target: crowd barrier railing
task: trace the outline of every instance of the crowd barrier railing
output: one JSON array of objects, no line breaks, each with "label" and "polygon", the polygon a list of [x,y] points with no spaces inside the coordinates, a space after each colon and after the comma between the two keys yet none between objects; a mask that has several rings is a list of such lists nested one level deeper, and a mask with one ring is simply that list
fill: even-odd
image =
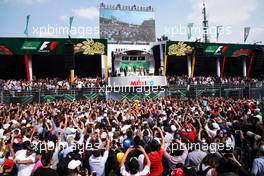
[{"label": "crowd barrier railing", "polygon": [[[184,98],[191,97],[189,98],[207,97],[230,97],[240,99],[245,98],[262,100],[264,96],[264,86],[246,85],[230,85],[224,84],[226,85],[169,85],[168,87],[164,87],[165,93],[161,94],[158,89],[157,92],[151,92],[151,97],[159,97],[160,95],[180,98]],[[58,99],[66,99],[71,101],[79,99],[99,98],[104,99],[108,98],[106,89],[103,89],[99,87],[95,87],[93,88],[85,88],[79,89],[75,88],[69,89],[43,89],[21,90],[6,90],[0,89],[0,97],[1,103],[23,103],[23,104],[35,102],[41,103],[41,102],[57,100]],[[139,92],[134,91],[132,92],[127,92],[130,94],[136,94],[140,95]],[[144,92],[142,97],[147,97],[149,96],[144,96]],[[131,95],[129,97],[136,97]]]}]

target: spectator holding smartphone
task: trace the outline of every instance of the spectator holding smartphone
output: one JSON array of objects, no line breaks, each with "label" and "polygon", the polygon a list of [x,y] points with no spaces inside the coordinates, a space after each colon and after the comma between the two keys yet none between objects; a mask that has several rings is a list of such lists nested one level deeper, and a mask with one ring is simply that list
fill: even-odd
[{"label": "spectator holding smartphone", "polygon": [[130,158],[128,162],[128,165],[129,171],[126,171],[125,163],[127,160],[129,153],[135,150],[135,148],[133,147],[128,148],[128,149],[123,157],[120,165],[121,167],[120,171],[123,176],[130,176],[134,175],[139,176],[144,176],[149,174],[150,172],[150,167],[151,163],[150,160],[143,147],[139,145],[136,149],[143,153],[145,159],[147,164],[145,165],[143,170],[141,171],[139,171],[139,165],[138,158],[134,157]]}]

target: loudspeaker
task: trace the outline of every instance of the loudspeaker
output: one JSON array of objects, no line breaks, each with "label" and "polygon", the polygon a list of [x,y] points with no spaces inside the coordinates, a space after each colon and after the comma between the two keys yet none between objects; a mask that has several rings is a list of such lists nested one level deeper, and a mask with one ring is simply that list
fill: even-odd
[{"label": "loudspeaker", "polygon": [[114,56],[114,52],[112,50],[111,54],[111,58],[112,70],[112,76],[116,76],[115,67],[114,60],[115,60]]},{"label": "loudspeaker", "polygon": [[161,65],[160,62],[161,62],[160,53],[161,52],[160,49],[160,45],[157,45],[152,48],[154,60],[155,67],[154,68],[154,73],[155,75],[159,75],[160,74],[159,71]]},{"label": "loudspeaker", "polygon": [[64,60],[65,68],[66,70],[70,70],[75,68],[75,64],[74,49],[74,45],[71,43],[65,43],[64,46]]}]

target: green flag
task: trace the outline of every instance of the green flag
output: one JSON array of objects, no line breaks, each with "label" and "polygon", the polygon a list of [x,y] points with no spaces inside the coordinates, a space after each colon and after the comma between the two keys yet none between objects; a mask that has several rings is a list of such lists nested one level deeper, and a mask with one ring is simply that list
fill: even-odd
[{"label": "green flag", "polygon": [[71,16],[69,19],[69,34],[70,36],[70,32],[71,30],[72,24],[74,17],[75,16]]},{"label": "green flag", "polygon": [[31,15],[27,15],[26,20],[26,26],[24,32],[24,33],[28,38],[28,27],[30,16]]},{"label": "green flag", "polygon": [[189,41],[192,36],[192,31],[193,23],[188,23],[187,28],[188,26],[188,32],[187,35]]}]

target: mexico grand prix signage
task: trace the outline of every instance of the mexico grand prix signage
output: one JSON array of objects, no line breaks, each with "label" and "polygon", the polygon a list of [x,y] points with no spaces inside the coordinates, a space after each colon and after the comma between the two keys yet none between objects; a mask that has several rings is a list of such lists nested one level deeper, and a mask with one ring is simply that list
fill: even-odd
[{"label": "mexico grand prix signage", "polygon": [[155,85],[155,81],[150,79],[151,80],[147,80],[141,79],[143,80],[138,79],[136,80],[131,80],[130,82],[130,86],[154,86]]},{"label": "mexico grand prix signage", "polygon": [[[70,41],[68,40],[70,39],[56,38],[0,38],[0,54],[3,55],[22,55],[26,54],[37,55],[62,55],[63,53],[63,48],[65,43]],[[80,55],[107,55],[107,40],[103,39],[71,39],[70,42],[74,43],[75,54]]]},{"label": "mexico grand prix signage", "polygon": [[192,42],[184,42],[186,46],[185,48],[181,47],[181,48],[174,47],[179,45],[183,42],[173,41],[167,41],[166,46],[166,54],[169,55],[177,56],[181,56],[184,54],[179,55],[178,53],[183,50],[187,47],[192,48],[195,50],[197,48],[202,49],[205,57],[212,57],[217,56],[228,57],[232,57],[247,56],[251,55],[253,51],[259,47],[264,47],[264,46],[257,45],[241,44],[234,44],[216,43],[212,43]]}]

